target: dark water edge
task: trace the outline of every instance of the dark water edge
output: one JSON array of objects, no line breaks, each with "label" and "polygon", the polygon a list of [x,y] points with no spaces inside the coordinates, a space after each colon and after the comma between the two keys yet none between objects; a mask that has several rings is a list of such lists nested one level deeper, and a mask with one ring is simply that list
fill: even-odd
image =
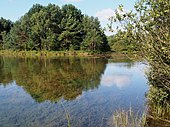
[{"label": "dark water edge", "polygon": [[148,89],[147,84],[147,80],[144,74],[144,69],[146,65],[140,62],[121,62],[117,61],[111,62],[107,62],[112,60],[101,58],[71,58],[43,59],[33,59],[11,58],[0,57],[0,83],[1,81],[0,90],[0,126],[38,126],[61,127],[67,126],[66,110],[70,116],[70,125],[76,127],[110,126],[110,121],[115,110],[117,110],[121,108],[129,110],[130,105],[135,111],[143,111],[145,107],[145,95]]}]

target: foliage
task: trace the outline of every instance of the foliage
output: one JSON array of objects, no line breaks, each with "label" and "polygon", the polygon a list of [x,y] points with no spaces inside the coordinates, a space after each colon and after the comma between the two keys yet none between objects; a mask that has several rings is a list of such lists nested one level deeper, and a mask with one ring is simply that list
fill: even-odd
[{"label": "foliage", "polygon": [[128,32],[122,31],[119,30],[115,35],[111,36],[108,37],[108,42],[110,46],[112,51],[117,52],[130,52],[139,51],[139,45],[135,42],[134,41],[129,39],[130,36]]},{"label": "foliage", "polygon": [[[156,88],[159,94],[160,95],[156,98],[160,98],[154,102],[159,104],[162,102],[170,104],[169,100],[170,96],[170,44],[170,24],[169,26],[170,20],[170,16],[169,18],[170,13],[169,6],[170,5],[170,1],[156,0],[158,1],[148,0],[146,1],[142,1],[136,4],[136,8],[138,9],[141,14],[141,18],[139,21],[144,24],[140,25],[140,31],[138,35],[138,38],[142,38],[141,39],[143,43],[143,48],[145,52],[146,57],[151,67],[150,73],[149,73],[148,77],[151,88],[152,90],[152,87]],[[150,96],[149,97],[150,100],[154,100],[155,98],[156,97]]]},{"label": "foliage", "polygon": [[159,119],[162,118],[166,119],[166,120],[170,119],[170,113],[169,115],[170,110],[170,106],[169,93],[168,93],[164,90],[161,88],[158,89],[157,87],[151,87],[149,91],[148,95],[147,95],[150,106],[149,110],[149,114],[151,114],[151,116],[155,116],[154,117]]},{"label": "foliage", "polygon": [[[5,32],[4,37],[0,36],[0,40],[3,41],[3,49],[24,50],[32,50],[41,51],[46,50],[50,51],[69,50],[80,50],[81,48],[85,50],[90,50],[105,51],[110,48],[108,48],[108,43],[105,35],[100,26],[100,22],[95,18],[88,18],[82,14],[81,10],[78,9],[74,6],[70,4],[60,7],[54,4],[50,4],[46,6],[43,6],[39,4],[35,4],[28,12],[17,21],[16,21],[10,31],[10,28],[9,30],[10,22],[5,21],[8,25],[2,28],[0,23],[0,33]],[[85,19],[88,23],[92,22],[92,25],[84,22]],[[88,46],[92,44],[94,46]],[[91,28],[88,30],[87,28]]]},{"label": "foliage", "polygon": [[[150,87],[150,89],[147,97],[148,97],[149,104],[150,106],[154,105],[157,107],[168,107],[169,109],[170,101],[169,103],[170,97],[170,15],[170,1],[168,0],[140,0],[135,4],[135,8],[136,10],[134,14],[132,11],[125,13],[123,13],[123,6],[119,6],[119,11],[116,11],[116,13],[115,17],[110,18],[111,23],[110,25],[110,29],[114,21],[115,22],[119,22],[121,26],[121,31],[131,33],[131,36],[128,38],[132,40],[136,43],[140,45],[141,49],[150,66],[150,70],[148,74],[148,79]],[[151,112],[154,111],[153,109]]]},{"label": "foliage", "polygon": [[90,17],[86,15],[85,15],[83,19],[84,29],[84,34],[83,43],[81,44],[81,48],[84,50],[93,50],[102,51],[106,51],[110,50],[110,47],[108,46],[108,42],[103,30],[102,29],[100,25],[100,23],[98,19],[99,18]]},{"label": "foliage", "polygon": [[7,20],[1,17],[0,20],[0,49],[3,49],[4,43],[4,41],[2,40],[4,40],[6,35],[9,33],[11,28],[13,24],[10,20]]},{"label": "foliage", "polygon": [[63,15],[61,22],[60,27],[61,25],[62,32],[59,37],[59,39],[62,43],[61,48],[63,50],[67,50],[71,49],[76,50],[80,49],[80,44],[82,41],[82,33],[83,27],[82,20],[83,16],[80,10],[79,10],[74,6],[70,4],[71,5],[64,5],[62,8],[62,17]]}]

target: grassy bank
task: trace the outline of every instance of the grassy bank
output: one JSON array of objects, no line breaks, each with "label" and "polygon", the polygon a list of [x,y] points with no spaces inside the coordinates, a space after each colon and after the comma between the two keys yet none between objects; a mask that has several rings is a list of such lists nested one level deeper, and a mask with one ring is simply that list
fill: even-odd
[{"label": "grassy bank", "polygon": [[118,60],[132,60],[130,61],[142,60],[142,55],[141,57],[140,53],[130,53],[114,52],[103,52],[87,51],[21,51],[5,50],[0,50],[0,54],[1,56],[14,57],[22,57],[33,58],[37,57],[42,58],[48,58],[65,57],[84,57],[107,58],[112,58],[117,61]]},{"label": "grassy bank", "polygon": [[0,55],[7,56],[22,57],[42,57],[47,58],[45,57],[50,58],[54,57],[69,56],[78,56],[93,57],[110,57],[110,54],[106,53],[96,52],[88,51],[90,52],[86,51],[21,51],[5,50],[1,50],[0,53]]}]

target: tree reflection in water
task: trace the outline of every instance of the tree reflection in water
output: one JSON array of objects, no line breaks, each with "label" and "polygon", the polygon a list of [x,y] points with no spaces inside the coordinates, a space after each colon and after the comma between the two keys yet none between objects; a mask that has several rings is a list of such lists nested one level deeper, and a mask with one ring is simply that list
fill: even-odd
[{"label": "tree reflection in water", "polygon": [[10,58],[5,58],[1,57],[0,60],[0,71],[1,69],[0,78],[0,82],[4,84],[4,85],[11,82],[16,81],[17,85],[22,86],[26,91],[28,93],[38,102],[42,102],[46,100],[50,100],[52,102],[56,102],[63,98],[63,99],[68,100],[74,99],[78,96],[82,94],[82,91],[88,91],[86,90],[97,88],[100,83],[100,77],[103,72],[104,72],[107,61],[106,59],[88,58],[71,58],[49,59],[32,59]]}]

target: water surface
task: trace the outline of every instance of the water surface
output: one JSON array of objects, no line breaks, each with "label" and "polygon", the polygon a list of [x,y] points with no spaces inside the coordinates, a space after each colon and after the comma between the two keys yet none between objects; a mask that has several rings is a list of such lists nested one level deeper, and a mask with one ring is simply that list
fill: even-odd
[{"label": "water surface", "polygon": [[144,74],[145,65],[140,62],[111,62],[112,60],[97,58],[67,58],[45,59],[32,59],[10,58],[0,57],[0,126],[33,127],[39,126],[44,127],[66,127],[68,121],[65,114],[69,113],[71,126],[76,127],[104,127],[109,126],[111,118],[115,110],[122,109],[129,109],[130,105],[135,111],[143,111],[145,104],[145,94],[147,91],[147,81]]}]

